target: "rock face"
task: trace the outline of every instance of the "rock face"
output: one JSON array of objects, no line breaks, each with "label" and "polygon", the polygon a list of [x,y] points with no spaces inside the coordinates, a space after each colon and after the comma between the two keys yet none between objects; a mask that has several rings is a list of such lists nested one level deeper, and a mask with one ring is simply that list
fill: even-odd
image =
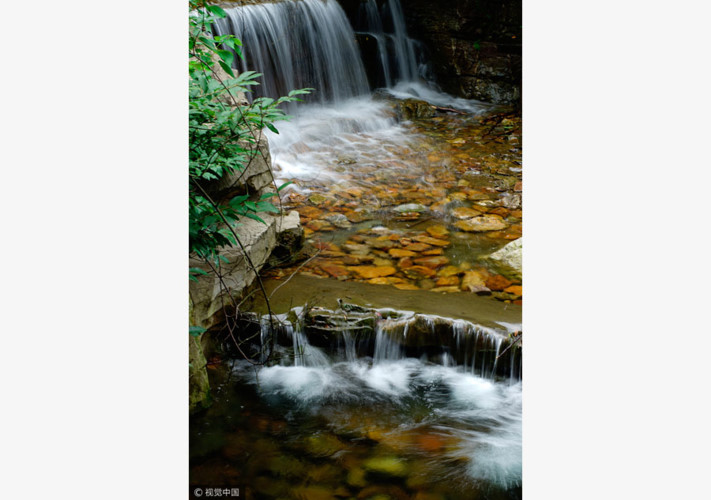
[{"label": "rock face", "polygon": [[207,406],[209,399],[209,382],[206,367],[206,361],[199,338],[190,336],[189,341],[189,357],[190,361],[189,372],[189,410],[193,411],[199,408]]},{"label": "rock face", "polygon": [[518,0],[507,2],[492,0],[453,0],[446,2],[433,2],[429,0],[401,0],[409,35],[422,41],[428,47],[433,68],[439,84],[447,92],[492,103],[515,104],[521,100],[521,50],[522,2]]},{"label": "rock face", "polygon": [[500,273],[508,278],[518,281],[522,279],[522,237],[509,243],[502,248],[486,257],[486,258]]},{"label": "rock face", "polygon": [[[303,230],[300,225],[298,212],[292,211],[288,215],[275,217],[264,214],[259,214],[266,224],[250,219],[242,219],[241,224],[236,230],[249,258],[247,259],[239,246],[233,246],[225,249],[220,253],[228,260],[219,264],[222,280],[212,273],[206,276],[200,276],[197,282],[190,281],[190,298],[193,311],[193,324],[207,328],[212,327],[218,320],[215,315],[223,306],[223,299],[228,303],[227,292],[238,298],[245,289],[255,281],[255,273],[250,264],[250,259],[258,271],[267,264],[274,254],[288,255],[301,247],[303,236]],[[190,267],[199,267],[209,272],[210,268],[198,259],[190,258]]]}]

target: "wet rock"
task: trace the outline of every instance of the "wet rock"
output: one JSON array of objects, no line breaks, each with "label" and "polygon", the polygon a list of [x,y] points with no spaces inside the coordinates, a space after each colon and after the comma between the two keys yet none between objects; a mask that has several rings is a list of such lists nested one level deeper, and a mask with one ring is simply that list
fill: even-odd
[{"label": "wet rock", "polygon": [[309,486],[300,486],[296,487],[291,490],[291,496],[296,499],[301,500],[336,500],[336,497],[332,493],[330,488],[326,486],[313,485]]},{"label": "wet rock", "polygon": [[508,209],[503,207],[496,207],[498,208],[493,209],[488,212],[488,214],[497,215],[501,216],[503,218],[507,217],[510,213]]},{"label": "wet rock", "polygon": [[348,277],[349,273],[345,266],[336,264],[324,264],[319,267],[331,276],[337,278],[344,277]]},{"label": "wet rock", "polygon": [[432,246],[424,243],[409,243],[403,248],[406,250],[414,252],[422,252],[428,250],[432,248]]},{"label": "wet rock", "polygon": [[397,111],[398,117],[402,120],[410,120],[415,119],[430,118],[435,115],[435,110],[428,102],[416,99],[405,99],[397,102]]},{"label": "wet rock", "polygon": [[380,267],[385,266],[393,266],[393,264],[392,260],[385,258],[380,257],[376,257],[373,261],[373,265]]},{"label": "wet rock", "polygon": [[347,229],[351,227],[351,223],[344,214],[338,213],[333,213],[325,216],[324,219],[328,221],[338,228]]},{"label": "wet rock", "polygon": [[349,471],[346,480],[347,484],[354,487],[363,487],[368,484],[365,478],[366,474],[365,470],[359,467],[355,467]]},{"label": "wet rock", "polygon": [[349,266],[348,270],[356,273],[359,277],[367,279],[388,276],[396,273],[397,271],[394,267],[390,266]]},{"label": "wet rock", "polygon": [[449,258],[442,256],[432,256],[428,257],[425,257],[414,259],[414,264],[428,267],[434,269],[445,265],[449,263]]},{"label": "wet rock", "polygon": [[490,292],[485,283],[485,277],[480,273],[476,271],[466,271],[462,279],[461,289],[465,291],[476,293],[486,293]]},{"label": "wet rock", "polygon": [[270,460],[268,468],[275,475],[290,478],[295,478],[302,477],[306,471],[306,467],[304,463],[297,459],[286,455],[281,454],[274,457]]},{"label": "wet rock", "polygon": [[459,267],[451,265],[448,265],[441,269],[437,272],[437,276],[444,277],[448,277],[460,274],[463,271]]},{"label": "wet rock", "polygon": [[346,216],[349,222],[353,223],[357,223],[374,219],[373,215],[370,211],[363,209],[359,209],[347,212]]},{"label": "wet rock", "polygon": [[356,158],[352,156],[344,154],[338,155],[336,163],[345,165],[352,164],[356,163]]},{"label": "wet rock", "polygon": [[522,181],[518,181],[515,185],[513,189],[517,192],[522,192]]},{"label": "wet rock", "polygon": [[369,242],[370,245],[374,248],[382,250],[386,250],[394,247],[395,246],[395,242],[389,239],[377,239]]},{"label": "wet rock", "polygon": [[404,257],[399,260],[398,265],[399,268],[404,269],[408,268],[413,266],[414,264],[411,258],[409,257]]},{"label": "wet rock", "polygon": [[468,207],[458,207],[453,209],[451,213],[452,216],[458,219],[469,219],[477,216],[482,215],[482,212],[472,208]]},{"label": "wet rock", "polygon": [[363,466],[367,472],[373,472],[393,477],[406,477],[408,469],[405,461],[396,456],[376,456],[363,462]]},{"label": "wet rock", "polygon": [[502,291],[506,288],[512,285],[514,282],[509,280],[502,276],[497,274],[490,277],[486,279],[486,286],[493,291]]},{"label": "wet rock", "polygon": [[255,491],[269,498],[276,498],[287,497],[292,489],[292,485],[290,482],[283,480],[265,476],[258,476],[251,485]]},{"label": "wet rock", "polygon": [[316,219],[318,220],[313,220],[307,223],[305,226],[313,231],[334,231],[334,226],[326,220]]},{"label": "wet rock", "polygon": [[321,205],[325,204],[328,200],[326,196],[316,193],[315,194],[311,194],[308,198],[309,201],[315,205]]},{"label": "wet rock", "polygon": [[429,250],[422,252],[422,255],[427,256],[431,256],[442,255],[443,253],[443,249],[441,248],[437,248],[435,249]]},{"label": "wet rock", "polygon": [[422,279],[418,281],[418,287],[423,290],[431,290],[435,288],[435,284],[434,280],[430,279]]},{"label": "wet rock", "polygon": [[509,243],[499,250],[485,257],[485,259],[503,275],[507,278],[517,281],[520,281],[522,277],[522,237]]},{"label": "wet rock", "polygon": [[310,466],[307,471],[306,476],[312,481],[318,483],[335,483],[340,479],[343,472],[341,468],[335,466],[330,464],[325,464],[318,466]]},{"label": "wet rock", "polygon": [[500,230],[509,226],[499,215],[483,215],[481,216],[470,219],[459,221],[455,224],[456,227],[467,232],[480,232]]},{"label": "wet rock", "polygon": [[521,206],[521,194],[505,193],[500,199],[503,206],[511,210],[519,209]]},{"label": "wet rock", "polygon": [[414,237],[413,239],[418,242],[423,243],[429,245],[441,247],[445,247],[450,245],[449,241],[437,238],[433,238],[433,237],[422,234]]},{"label": "wet rock", "polygon": [[350,254],[343,257],[343,263],[346,265],[360,265],[360,264],[373,262],[375,258],[373,255],[366,255]]},{"label": "wet rock", "polygon": [[428,210],[428,208],[422,204],[412,203],[400,205],[394,208],[394,210],[401,213],[408,212],[424,212]]},{"label": "wet rock", "polygon": [[416,279],[429,278],[434,276],[437,274],[434,270],[424,266],[415,265],[404,269],[404,272],[407,277],[411,279]]},{"label": "wet rock", "polygon": [[409,250],[392,248],[388,252],[391,256],[395,258],[410,257],[418,255],[416,252]]},{"label": "wet rock", "polygon": [[310,436],[304,441],[304,447],[308,454],[317,457],[323,457],[330,456],[347,447],[347,445],[342,442],[336,437],[330,434],[321,433]]},{"label": "wet rock", "polygon": [[346,250],[350,253],[356,255],[365,255],[369,254],[371,250],[370,246],[364,244],[352,243],[347,243],[342,246]]},{"label": "wet rock", "polygon": [[523,296],[522,295],[523,290],[522,286],[515,285],[507,287],[507,288],[503,291],[509,294],[514,295],[516,299],[517,299]]},{"label": "wet rock", "polygon": [[431,236],[437,238],[442,238],[446,237],[450,233],[448,229],[443,225],[440,224],[436,225],[430,226],[425,230]]},{"label": "wet rock", "polygon": [[458,287],[460,283],[459,277],[455,275],[448,276],[444,276],[439,278],[436,282],[437,287],[457,286]]},{"label": "wet rock", "polygon": [[357,500],[410,500],[410,496],[405,491],[399,487],[394,485],[386,485],[381,484],[377,485],[369,486],[358,492]]}]

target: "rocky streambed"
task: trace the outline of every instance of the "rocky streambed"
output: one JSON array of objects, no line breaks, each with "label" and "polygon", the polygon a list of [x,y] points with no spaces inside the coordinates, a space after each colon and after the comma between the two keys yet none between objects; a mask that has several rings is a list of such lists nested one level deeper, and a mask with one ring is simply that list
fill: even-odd
[{"label": "rocky streambed", "polygon": [[[424,102],[429,111],[424,118],[409,115],[394,133],[381,135],[365,133],[350,134],[347,141],[336,145],[330,156],[304,143],[295,146],[312,166],[308,175],[290,176],[288,171],[281,177],[297,186],[285,198],[285,208],[298,210],[312,258],[305,265],[276,269],[266,275],[272,279],[284,279],[298,268],[300,274],[389,286],[403,290],[428,290],[434,293],[463,293],[487,295],[504,302],[521,305],[523,294],[521,268],[522,204],[521,127],[520,116],[503,113],[471,113],[443,112]],[[279,155],[277,151],[274,162],[279,176]],[[401,100],[392,112],[403,110]],[[329,176],[317,175],[328,167]]]}]

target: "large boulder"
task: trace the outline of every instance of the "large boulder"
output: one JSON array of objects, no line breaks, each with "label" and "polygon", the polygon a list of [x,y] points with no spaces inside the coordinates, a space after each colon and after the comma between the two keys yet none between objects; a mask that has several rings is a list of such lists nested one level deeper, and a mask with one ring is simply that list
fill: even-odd
[{"label": "large boulder", "polygon": [[496,268],[498,272],[508,278],[518,281],[522,280],[522,237],[509,243],[497,251],[485,257],[485,258],[492,266]]},{"label": "large boulder", "polygon": [[267,263],[275,250],[279,249],[284,259],[288,251],[295,253],[302,248],[303,230],[300,224],[298,212],[293,211],[286,215],[272,216],[265,214],[259,214],[265,223],[251,219],[243,218],[235,229],[245,251],[239,246],[224,248],[220,253],[228,262],[221,261],[217,269],[221,276],[217,276],[206,263],[191,255],[189,267],[198,267],[208,272],[208,275],[199,276],[198,280],[190,282],[190,298],[194,325],[208,329],[220,321],[216,314],[226,305],[230,305],[230,295],[234,298],[240,297],[246,288],[255,281],[256,275]]}]

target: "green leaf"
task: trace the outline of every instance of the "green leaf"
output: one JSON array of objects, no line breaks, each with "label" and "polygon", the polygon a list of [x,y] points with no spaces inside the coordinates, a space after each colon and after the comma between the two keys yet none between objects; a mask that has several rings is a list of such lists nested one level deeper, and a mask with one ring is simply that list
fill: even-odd
[{"label": "green leaf", "polygon": [[277,192],[282,192],[280,191],[291,184],[293,184],[293,181],[288,181],[277,188]]},{"label": "green leaf", "polygon": [[227,65],[231,65],[234,59],[234,55],[231,51],[218,49],[216,52],[219,56]]},{"label": "green leaf", "polygon": [[231,67],[232,66],[227,65],[224,61],[218,61],[223,70],[229,75],[233,77],[235,76]]},{"label": "green leaf", "polygon": [[214,5],[209,5],[208,7],[207,5],[207,10],[211,13],[220,18],[222,18],[226,17],[226,12],[221,7]]},{"label": "green leaf", "polygon": [[206,330],[205,328],[197,326],[190,326],[189,329],[189,334],[194,337],[196,337],[205,332]]},{"label": "green leaf", "polygon": [[274,125],[268,122],[264,124],[269,130],[276,134],[279,134],[278,130],[274,127]]}]

